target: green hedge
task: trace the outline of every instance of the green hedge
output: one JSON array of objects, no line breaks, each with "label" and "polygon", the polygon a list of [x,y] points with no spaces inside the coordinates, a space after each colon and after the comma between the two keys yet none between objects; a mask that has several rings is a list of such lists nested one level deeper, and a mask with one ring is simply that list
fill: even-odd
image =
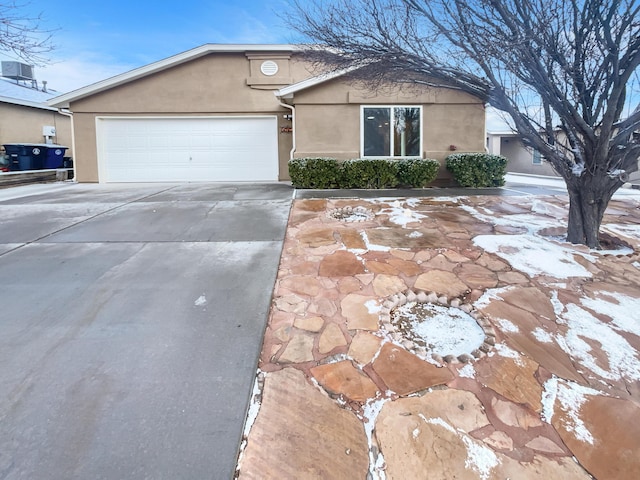
[{"label": "green hedge", "polygon": [[485,153],[460,153],[447,156],[445,160],[446,168],[451,171],[455,180],[463,187],[495,187],[504,185],[505,181],[507,159],[501,156]]},{"label": "green hedge", "polygon": [[423,188],[434,181],[437,176],[440,167],[440,163],[436,160],[432,159],[405,159],[397,161],[398,174],[399,184],[417,188]]},{"label": "green hedge", "polygon": [[289,160],[289,174],[293,185],[298,188],[321,189],[325,189],[340,188],[341,182],[341,167],[338,161],[332,158],[301,158]]},{"label": "green hedge", "polygon": [[355,188],[370,189],[393,188],[399,185],[419,188],[424,187],[435,179],[440,165],[437,160],[429,159],[358,159],[341,161],[331,158],[297,158],[289,161],[289,172],[293,186],[297,188],[313,188],[317,189],[340,188]]},{"label": "green hedge", "polygon": [[398,171],[396,163],[394,161],[382,159],[368,159],[366,160],[356,159],[354,160],[347,160],[342,163],[343,182],[341,188],[379,189],[382,188],[395,188],[398,184]]}]

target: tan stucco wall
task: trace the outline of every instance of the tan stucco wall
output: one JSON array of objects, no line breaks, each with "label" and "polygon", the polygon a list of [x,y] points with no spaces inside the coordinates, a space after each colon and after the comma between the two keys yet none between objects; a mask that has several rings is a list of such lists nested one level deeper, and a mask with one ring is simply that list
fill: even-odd
[{"label": "tan stucco wall", "polygon": [[423,105],[422,133],[423,137],[423,158],[434,158],[442,163],[438,178],[450,178],[442,162],[452,151],[449,146],[455,145],[457,152],[472,152],[485,151],[485,109],[481,101],[469,95],[448,89],[426,89],[419,91],[414,88],[394,93],[381,91],[375,96],[343,80],[335,80],[295,94],[294,100],[296,111],[296,148],[295,157],[325,156],[343,159],[360,157],[361,105]]},{"label": "tan stucco wall", "polygon": [[[251,68],[252,61],[243,53],[209,55],[71,103],[76,131],[76,157],[77,177],[80,182],[99,182],[97,160],[96,137],[96,117],[128,115],[167,116],[195,115],[200,116],[240,115],[278,115],[279,160],[280,170],[286,179],[287,164],[292,146],[292,133],[280,133],[281,127],[291,126],[291,122],[282,117],[291,111],[282,107],[274,94],[274,90],[285,85],[277,83],[283,79],[301,81],[309,75],[304,65],[294,60],[290,61],[278,54],[273,57],[279,67],[279,73],[267,82],[262,82],[254,88],[247,86],[257,78],[255,68]],[[269,55],[261,54],[253,63],[267,59]]]},{"label": "tan stucco wall", "polygon": [[55,126],[57,135],[53,139],[54,143],[69,147],[65,156],[73,156],[71,129],[71,118],[53,111],[5,103],[0,103],[0,145],[11,143],[44,143],[45,139],[42,130],[44,126]]},{"label": "tan stucco wall", "polygon": [[518,137],[517,135],[489,135],[489,152],[503,156],[508,159],[507,168],[507,172],[551,176],[558,176],[549,163],[543,160],[542,164],[533,164],[533,153],[532,149],[526,147]]}]

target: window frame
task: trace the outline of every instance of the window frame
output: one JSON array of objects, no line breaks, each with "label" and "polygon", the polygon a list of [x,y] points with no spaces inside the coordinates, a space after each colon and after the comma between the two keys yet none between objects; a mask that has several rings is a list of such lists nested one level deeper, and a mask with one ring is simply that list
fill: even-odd
[{"label": "window frame", "polygon": [[[424,127],[423,112],[424,112],[423,105],[415,104],[369,104],[365,105],[360,105],[360,157],[370,159],[404,159],[423,158]],[[397,108],[417,108],[419,111],[419,117],[420,125],[419,132],[420,136],[419,141],[419,151],[418,155],[395,156],[393,153],[395,149],[395,138],[393,128],[395,117],[394,110]],[[364,110],[368,108],[375,109],[390,109],[389,134],[389,155],[375,156],[365,156],[365,123]]]}]

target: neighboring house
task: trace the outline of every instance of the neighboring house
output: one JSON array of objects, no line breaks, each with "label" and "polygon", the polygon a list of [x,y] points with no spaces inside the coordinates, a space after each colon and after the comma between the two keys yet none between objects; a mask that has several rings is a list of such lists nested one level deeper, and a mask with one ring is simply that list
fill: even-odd
[{"label": "neighboring house", "polygon": [[511,132],[487,132],[487,146],[489,153],[503,156],[508,159],[507,168],[507,172],[512,173],[517,173],[541,175],[546,176],[558,176],[550,164],[544,158],[539,151],[524,145],[517,133]]},{"label": "neighboring house", "polygon": [[[533,174],[538,175],[560,177],[551,166],[538,151],[530,147],[525,146],[517,133],[511,132],[487,132],[487,148],[490,153],[504,156],[508,159],[507,168],[507,172],[512,173]],[[627,183],[634,185],[640,185],[640,170],[630,174]],[[561,134],[557,137],[562,141],[563,135]]]},{"label": "neighboring house", "polygon": [[47,105],[47,100],[60,95],[60,92],[39,88],[35,82],[28,81],[12,80],[2,77],[0,81],[0,146],[11,143],[55,143],[69,147],[66,156],[72,156],[71,118],[69,114],[60,114],[57,109]]},{"label": "neighboring house", "polygon": [[322,156],[342,159],[364,157],[427,157],[443,160],[454,144],[458,151],[484,151],[484,105],[480,99],[452,89],[425,88],[421,90],[372,92],[353,85],[341,74],[314,75],[297,47],[290,45],[228,45],[208,44],[57,97],[49,102],[51,106],[70,109],[74,114],[76,179],[83,182],[210,181],[271,181],[288,179],[288,160],[293,157]]}]

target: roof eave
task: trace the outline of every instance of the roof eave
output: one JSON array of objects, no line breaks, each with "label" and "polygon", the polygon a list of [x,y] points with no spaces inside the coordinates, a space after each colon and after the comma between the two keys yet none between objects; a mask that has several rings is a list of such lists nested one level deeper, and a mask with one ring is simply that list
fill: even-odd
[{"label": "roof eave", "polygon": [[309,78],[294,84],[275,91],[275,95],[280,98],[290,99],[293,98],[294,94],[298,92],[315,86],[342,76],[360,67],[351,67],[349,68],[323,73],[319,75]]},{"label": "roof eave", "polygon": [[33,101],[25,100],[9,97],[4,96],[0,96],[0,102],[27,107],[40,109],[50,111],[57,111],[57,109],[53,107],[46,105],[48,104]]}]

